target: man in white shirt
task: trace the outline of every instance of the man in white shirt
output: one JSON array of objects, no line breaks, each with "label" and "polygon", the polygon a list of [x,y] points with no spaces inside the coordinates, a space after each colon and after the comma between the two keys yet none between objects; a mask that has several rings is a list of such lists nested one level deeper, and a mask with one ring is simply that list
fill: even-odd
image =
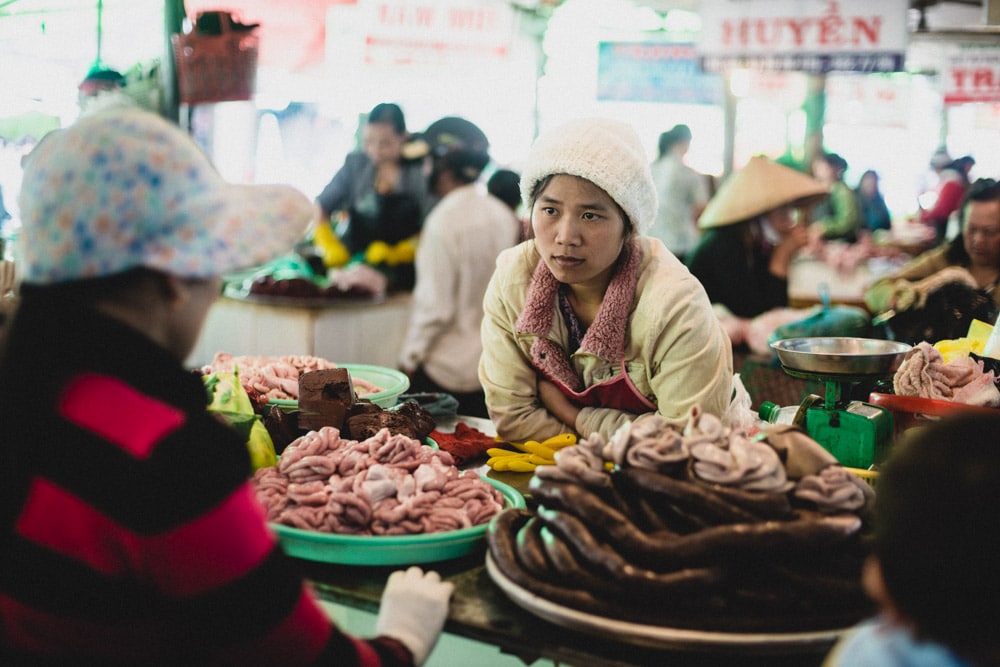
[{"label": "man in white shirt", "polygon": [[658,208],[648,235],[659,238],[675,256],[684,261],[685,255],[694,249],[699,237],[697,218],[708,202],[709,194],[705,177],[684,164],[684,157],[689,149],[692,135],[687,125],[680,124],[661,134],[658,147],[660,155],[651,166],[651,170],[658,197]]},{"label": "man in white shirt", "polygon": [[480,326],[483,315],[482,300],[499,252],[518,243],[521,226],[511,209],[489,193],[479,179],[490,159],[486,137],[476,126],[463,119],[450,117],[433,123],[422,136],[429,146],[433,163],[430,186],[441,199],[427,215],[418,245],[415,263],[416,278],[409,325],[400,356],[399,367],[411,378],[410,392],[444,392],[452,395],[459,401],[458,414],[488,417],[482,388],[478,376],[478,365],[482,350]]}]

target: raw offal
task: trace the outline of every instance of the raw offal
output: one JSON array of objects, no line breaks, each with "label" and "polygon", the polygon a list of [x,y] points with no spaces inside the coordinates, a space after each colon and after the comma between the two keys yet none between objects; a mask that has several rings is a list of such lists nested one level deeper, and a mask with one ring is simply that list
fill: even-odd
[{"label": "raw offal", "polygon": [[[232,372],[234,368],[238,368],[241,383],[250,395],[258,395],[265,400],[298,400],[298,388],[299,376],[306,372],[338,368],[337,364],[323,358],[307,355],[266,356],[252,355],[235,356],[225,352],[217,352],[211,363],[201,368],[203,374]],[[363,397],[383,391],[382,387],[361,378],[351,376],[357,397]]]},{"label": "raw offal", "polygon": [[325,427],[298,438],[284,450],[277,466],[258,470],[253,477],[257,496],[265,508],[268,520],[301,529],[342,534],[375,535],[421,534],[455,530],[485,524],[503,509],[503,498],[499,491],[476,475],[459,471],[449,453],[428,447],[411,438],[391,434],[386,428],[364,441],[342,439],[337,428]]}]

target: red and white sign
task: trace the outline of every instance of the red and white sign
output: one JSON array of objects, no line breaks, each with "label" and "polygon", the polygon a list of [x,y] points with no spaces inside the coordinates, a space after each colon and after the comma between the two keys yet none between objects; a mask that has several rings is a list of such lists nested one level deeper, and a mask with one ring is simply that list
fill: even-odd
[{"label": "red and white sign", "polygon": [[707,68],[716,69],[729,65],[818,72],[843,70],[856,71],[896,71],[902,69],[908,39],[907,18],[909,0],[751,0],[702,0],[700,7],[702,26],[699,48]]},{"label": "red and white sign", "polygon": [[1000,47],[969,47],[960,50],[949,57],[943,80],[944,90],[944,103],[949,104],[957,104],[975,102],[1000,102]]},{"label": "red and white sign", "polygon": [[454,58],[504,57],[508,55],[514,27],[513,12],[507,0],[359,0],[358,7],[363,14],[361,22],[365,30],[365,62],[378,64],[447,63],[454,64]]}]

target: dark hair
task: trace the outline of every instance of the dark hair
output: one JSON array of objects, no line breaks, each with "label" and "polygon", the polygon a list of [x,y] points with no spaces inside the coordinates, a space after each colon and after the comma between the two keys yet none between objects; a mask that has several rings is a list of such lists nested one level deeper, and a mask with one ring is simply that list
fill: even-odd
[{"label": "dark hair", "polygon": [[959,224],[960,232],[952,239],[946,252],[946,259],[950,264],[967,265],[972,261],[964,246],[964,228],[968,205],[972,202],[979,202],[1000,201],[1000,182],[990,178],[980,178],[970,185],[964,196],[959,209]]},{"label": "dark hair", "polygon": [[391,103],[380,103],[375,106],[368,115],[367,123],[379,123],[391,125],[397,134],[402,135],[406,133],[405,117],[401,109],[397,104]]},{"label": "dark hair", "polygon": [[512,209],[516,209],[521,203],[521,197],[519,185],[520,181],[520,177],[518,173],[508,169],[498,169],[487,181],[487,191],[502,201]]},{"label": "dark hair", "polygon": [[834,169],[837,173],[842,174],[848,167],[848,163],[843,157],[836,153],[830,152],[825,152],[818,156]]},{"label": "dark hair", "polygon": [[977,660],[996,652],[998,645],[996,629],[1000,622],[1000,570],[996,562],[997,511],[1000,498],[1000,449],[996,440],[1000,429],[1000,416],[977,413],[949,417],[921,428],[897,444],[880,474],[875,512],[874,553],[879,557],[887,589],[900,612],[914,624],[916,636],[946,644],[959,654]]},{"label": "dark hair", "polygon": [[690,128],[685,124],[677,124],[670,130],[663,132],[659,137],[658,146],[659,156],[661,157],[667,154],[672,147],[676,144],[683,141],[689,141],[693,138]]}]

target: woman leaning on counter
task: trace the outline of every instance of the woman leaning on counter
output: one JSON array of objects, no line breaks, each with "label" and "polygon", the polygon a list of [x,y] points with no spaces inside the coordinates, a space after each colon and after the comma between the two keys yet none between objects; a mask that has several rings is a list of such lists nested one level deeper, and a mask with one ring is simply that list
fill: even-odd
[{"label": "woman leaning on counter", "polygon": [[1000,307],[1000,289],[996,289],[1000,281],[1000,184],[992,179],[978,179],[970,188],[961,207],[962,231],[952,240],[923,253],[904,266],[897,272],[876,282],[865,293],[866,306],[874,313],[882,313],[891,309],[904,310],[925,299],[928,293],[948,282],[962,282],[985,293]]},{"label": "woman leaning on counter", "polygon": [[522,172],[521,191],[529,207],[534,238],[502,253],[484,300],[483,345],[480,373],[489,413],[501,438],[513,441],[544,438],[571,431],[585,438],[597,432],[608,438],[619,426],[642,415],[658,413],[673,423],[682,423],[692,405],[721,416],[730,403],[733,373],[731,343],[712,311],[704,289],[662,242],[642,235],[649,226],[656,209],[656,195],[645,153],[635,130],[622,122],[595,118],[574,120],[540,137],[532,147]]}]

